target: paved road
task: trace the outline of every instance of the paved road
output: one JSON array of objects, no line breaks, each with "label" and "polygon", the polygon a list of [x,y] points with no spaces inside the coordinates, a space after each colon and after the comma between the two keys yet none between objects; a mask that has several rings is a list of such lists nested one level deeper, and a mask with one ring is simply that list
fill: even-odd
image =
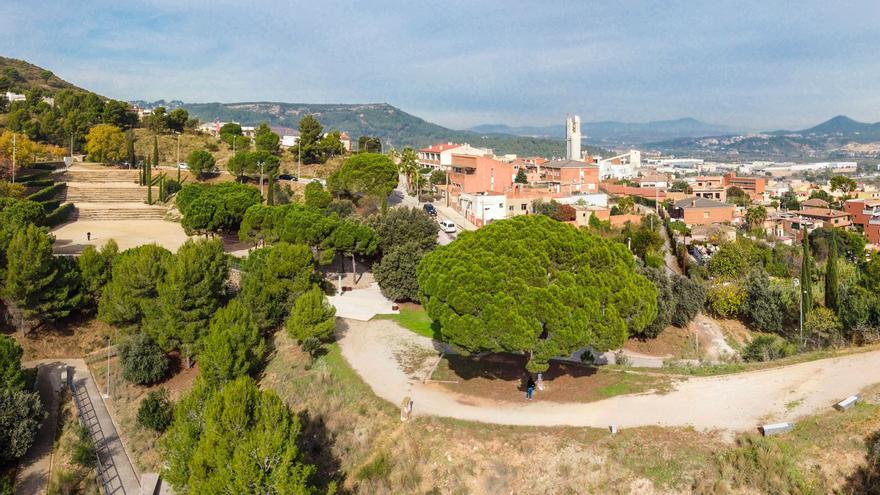
[{"label": "paved road", "polygon": [[[829,410],[834,403],[880,381],[880,375],[867,370],[880,370],[880,350],[764,370],[716,377],[700,377],[685,379],[675,384],[675,390],[664,394],[643,394],[627,395],[590,403],[555,403],[538,400],[527,403],[519,397],[503,402],[452,393],[436,384],[423,384],[422,379],[436,358],[435,345],[431,340],[408,331],[387,320],[359,322],[345,320],[342,327],[339,343],[344,357],[377,395],[396,405],[409,395],[414,402],[413,414],[444,416],[458,419],[510,425],[607,427],[612,424],[624,427],[655,425],[675,427],[693,427],[700,430],[746,431],[770,421],[796,420],[811,414]],[[400,356],[426,355],[422,366],[412,366],[412,360]]]},{"label": "paved road", "polygon": [[[99,428],[109,454],[112,458],[118,475],[113,482],[113,486],[121,485],[122,489],[115,492],[120,494],[135,495],[140,493],[139,477],[126,452],[110,415],[87,366],[82,359],[65,358],[63,359],[48,359],[23,363],[23,367],[39,366],[38,385],[42,395],[44,390],[51,395],[55,405],[53,409],[57,412],[57,391],[60,387],[62,370],[67,366],[74,367],[74,381],[78,388],[84,391],[82,397],[87,398],[92,407],[89,413],[94,419],[94,424]],[[57,419],[50,425],[46,423],[55,417],[48,418],[41,428],[40,436],[46,428],[51,429],[48,451],[41,442],[42,438],[38,435],[38,441],[28,454],[29,462],[27,471],[23,471],[18,481],[20,487],[18,493],[45,493],[38,488],[47,486],[49,473],[49,456],[51,452],[51,440],[54,436],[54,425]],[[37,491],[29,491],[30,487],[37,488]]]},{"label": "paved road", "polygon": [[17,474],[16,487],[16,493],[27,494],[45,494],[47,489],[50,471],[50,461],[57,423],[57,415],[59,407],[59,397],[58,392],[61,387],[60,370],[67,365],[60,363],[49,363],[38,366],[36,388],[48,414],[38,432],[34,443],[20,463],[20,468]]}]

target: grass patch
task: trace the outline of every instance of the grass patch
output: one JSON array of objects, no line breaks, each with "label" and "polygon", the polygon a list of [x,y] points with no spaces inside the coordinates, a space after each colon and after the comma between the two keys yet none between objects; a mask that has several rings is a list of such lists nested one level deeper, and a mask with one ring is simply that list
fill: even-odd
[{"label": "grass patch", "polygon": [[796,408],[805,401],[804,400],[803,398],[792,401],[788,402],[785,407],[787,411],[791,411]]},{"label": "grass patch", "polygon": [[375,319],[382,319],[394,321],[399,325],[419,335],[436,340],[440,340],[439,324],[435,323],[421,306],[411,308],[407,307],[401,307],[398,314],[377,315]]},{"label": "grass patch", "polygon": [[626,383],[616,383],[602,387],[597,390],[598,395],[604,398],[609,398],[614,396],[626,394],[631,392],[631,388],[630,384]]},{"label": "grass patch", "polygon": [[391,461],[385,453],[383,452],[370,462],[365,465],[357,472],[356,477],[359,480],[367,480],[386,479],[391,471],[392,465]]}]

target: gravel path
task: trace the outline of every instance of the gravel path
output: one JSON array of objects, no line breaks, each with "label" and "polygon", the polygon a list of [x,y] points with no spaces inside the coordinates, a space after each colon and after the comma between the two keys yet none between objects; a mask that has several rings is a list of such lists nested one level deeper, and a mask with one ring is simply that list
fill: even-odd
[{"label": "gravel path", "polygon": [[590,403],[552,403],[539,400],[527,403],[520,397],[511,397],[511,402],[500,402],[477,397],[458,395],[421,380],[436,360],[435,356],[423,359],[419,366],[400,358],[402,354],[415,352],[421,354],[434,350],[435,343],[386,320],[364,322],[340,320],[339,343],[344,357],[377,395],[397,406],[408,395],[414,402],[413,414],[442,416],[466,420],[509,425],[606,427],[613,424],[623,427],[654,425],[677,427],[691,426],[701,430],[752,430],[762,424],[773,421],[794,420],[813,413],[829,410],[832,404],[880,380],[880,350],[764,370],[716,377],[690,378],[677,383],[674,390],[665,394],[643,394],[627,395]]}]

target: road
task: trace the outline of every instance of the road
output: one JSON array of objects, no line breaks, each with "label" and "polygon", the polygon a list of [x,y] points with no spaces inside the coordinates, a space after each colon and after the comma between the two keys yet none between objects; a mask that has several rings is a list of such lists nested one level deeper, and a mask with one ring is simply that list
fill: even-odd
[{"label": "road", "polygon": [[722,376],[686,378],[674,385],[674,390],[664,394],[650,393],[620,396],[591,403],[555,403],[539,400],[527,403],[518,396],[502,402],[471,396],[462,396],[422,380],[431,364],[432,357],[414,371],[411,360],[400,359],[400,355],[436,356],[435,343],[400,327],[389,320],[358,322],[345,320],[340,328],[339,343],[344,357],[377,395],[397,406],[408,395],[414,402],[414,414],[439,416],[465,420],[508,425],[606,427],[613,424],[623,427],[649,426],[690,427],[701,430],[747,431],[767,422],[796,420],[811,414],[831,410],[832,404],[873,384],[880,382],[880,375],[865,370],[880,370],[880,351],[872,351],[764,370]]},{"label": "road", "polygon": [[[42,425],[35,444],[26,455],[27,461],[24,468],[19,474],[16,493],[43,494],[48,483],[50,459],[54,434],[54,425],[57,424],[58,396],[62,381],[61,376],[62,370],[69,366],[74,369],[74,382],[81,391],[81,397],[85,398],[91,405],[88,415],[99,430],[109,457],[112,457],[116,470],[112,475],[111,486],[123,488],[113,493],[133,495],[140,494],[140,483],[138,474],[127,455],[112,419],[84,360],[76,358],[48,359],[22,363],[23,367],[39,367],[37,387],[40,391],[41,396],[52,412]],[[102,463],[109,464],[102,457]],[[42,397],[45,392],[50,397]]]},{"label": "road", "polygon": [[[420,203],[416,197],[408,194],[406,190],[406,178],[401,173],[398,185],[389,197],[389,206],[410,207],[421,208],[424,203]],[[459,231],[467,227],[466,220],[462,218],[455,218],[453,212],[446,211],[445,206],[434,204],[440,213],[437,218],[438,222],[445,219],[451,220],[456,224]],[[452,242],[456,238],[457,233],[450,234],[440,231],[437,240],[439,245],[446,245]]]}]

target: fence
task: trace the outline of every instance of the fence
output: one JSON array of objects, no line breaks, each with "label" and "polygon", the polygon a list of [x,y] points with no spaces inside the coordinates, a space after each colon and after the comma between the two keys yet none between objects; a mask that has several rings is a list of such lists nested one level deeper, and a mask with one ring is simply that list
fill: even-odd
[{"label": "fence", "polygon": [[76,406],[80,422],[86,429],[95,446],[97,480],[105,495],[126,493],[121,481],[106,439],[99,423],[90,398],[84,384],[81,388],[73,381],[74,368],[67,368],[67,383]]}]

